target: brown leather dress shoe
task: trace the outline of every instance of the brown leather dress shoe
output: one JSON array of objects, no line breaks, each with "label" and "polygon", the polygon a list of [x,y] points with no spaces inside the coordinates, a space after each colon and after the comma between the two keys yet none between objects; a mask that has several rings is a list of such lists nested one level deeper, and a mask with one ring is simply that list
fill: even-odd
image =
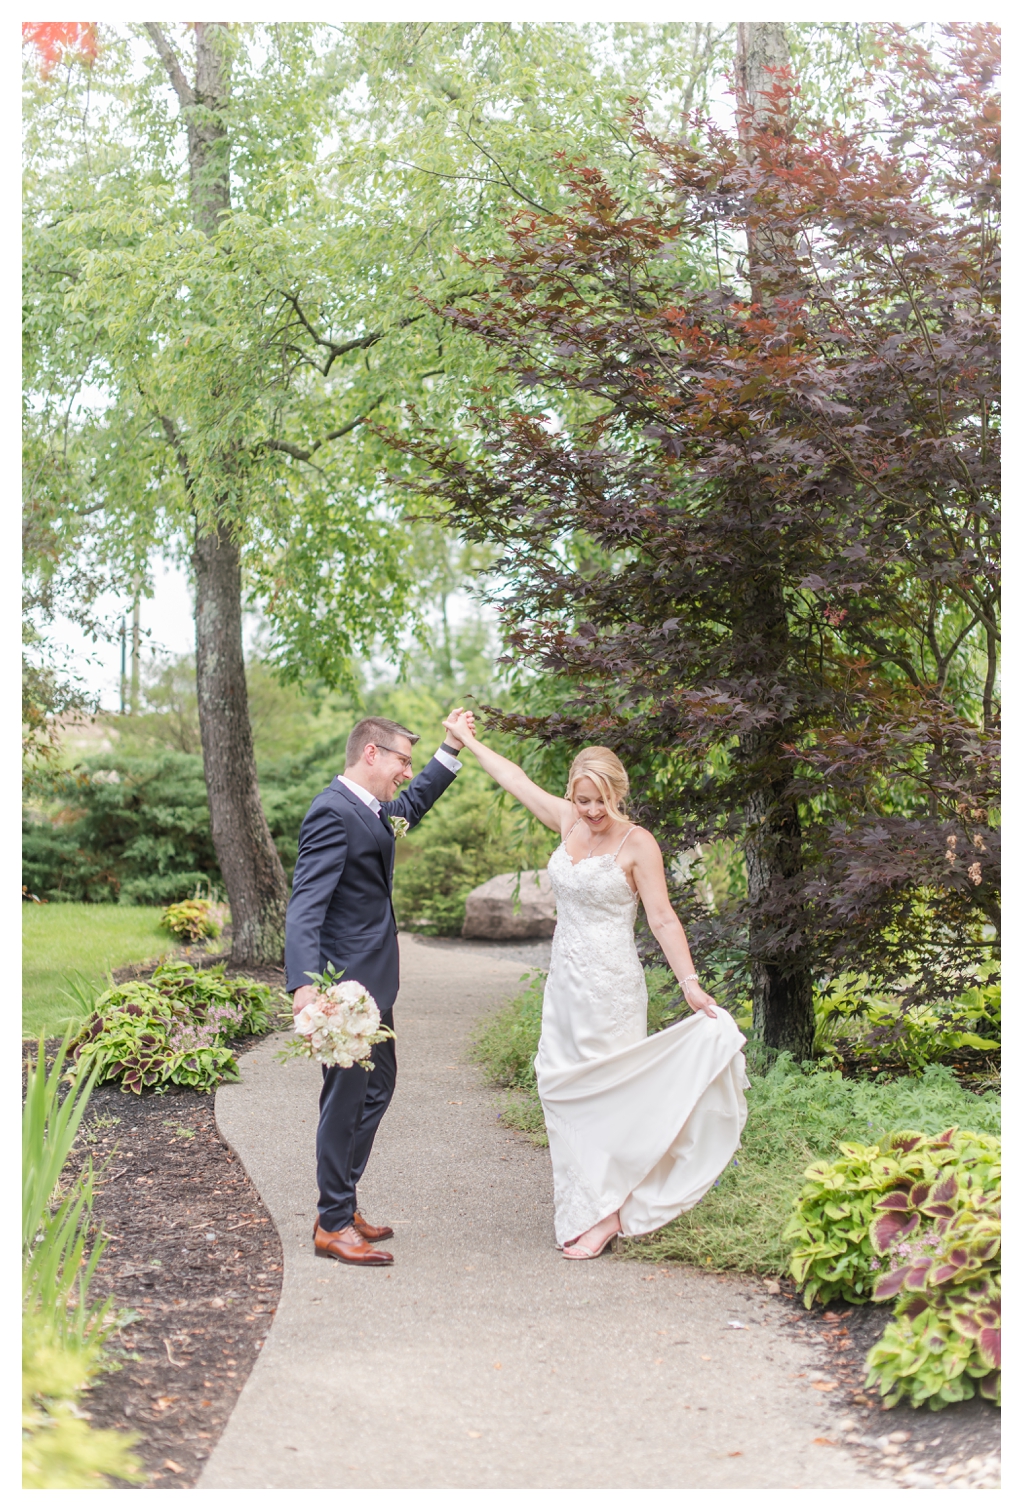
[{"label": "brown leather dress shoe", "polygon": [[364,1241],[353,1226],[334,1232],[326,1231],[317,1224],[314,1233],[314,1251],[316,1255],[335,1259],[343,1263],[366,1266],[386,1266],[393,1263],[393,1257],[390,1253],[372,1247]]},{"label": "brown leather dress shoe", "polygon": [[374,1243],[394,1237],[394,1230],[389,1226],[376,1226],[367,1222],[357,1210],[353,1217],[353,1224],[366,1243]]}]

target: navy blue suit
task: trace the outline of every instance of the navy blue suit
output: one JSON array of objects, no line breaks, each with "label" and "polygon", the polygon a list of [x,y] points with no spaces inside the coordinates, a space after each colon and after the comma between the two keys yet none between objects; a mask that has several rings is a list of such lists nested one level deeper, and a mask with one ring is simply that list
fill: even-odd
[{"label": "navy blue suit", "polygon": [[[393,1028],[393,1004],[400,986],[397,929],[391,898],[395,845],[388,818],[400,815],[413,828],[454,779],[455,773],[434,758],[393,801],[382,804],[379,817],[338,779],[314,799],[303,821],[287,917],[285,956],[288,992],[310,984],[309,973],[322,971],[329,962],[349,980],[361,982],[376,999],[384,1024]],[[374,1071],[324,1066],[317,1143],[318,1213],[322,1228],[335,1232],[350,1225],[356,1208],[356,1188],[368,1160],[375,1134],[393,1093],[396,1076],[395,1042],[389,1039],[373,1047]]]}]

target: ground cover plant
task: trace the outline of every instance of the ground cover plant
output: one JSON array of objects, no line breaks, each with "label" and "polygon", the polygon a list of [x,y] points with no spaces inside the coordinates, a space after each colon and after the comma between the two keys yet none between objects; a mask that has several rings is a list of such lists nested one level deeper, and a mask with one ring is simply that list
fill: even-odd
[{"label": "ground cover plant", "polygon": [[67,1043],[61,1045],[49,1070],[45,1064],[45,1041],[40,1041],[36,1058],[28,1064],[23,1119],[23,1302],[22,1427],[23,1483],[26,1488],[94,1488],[107,1484],[111,1475],[128,1482],[138,1479],[138,1462],[130,1451],[133,1439],[114,1432],[94,1430],[82,1416],[79,1404],[84,1390],[104,1369],[104,1345],[126,1318],[117,1314],[110,1296],[97,1302],[90,1292],[107,1241],[92,1226],[97,1175],[88,1159],[69,1177],[67,1166],[96,1078],[82,1078],[62,1097]]},{"label": "ground cover plant", "polygon": [[[934,1409],[979,1395],[1001,1404],[1001,1204],[1000,1171],[985,1184],[967,1163],[958,1163],[879,1201],[870,1234],[876,1250],[890,1259],[890,1269],[878,1279],[873,1296],[879,1301],[895,1298],[895,1316],[868,1357],[868,1378],[893,1405],[904,1396],[916,1407],[925,1403]],[[933,1220],[933,1227],[920,1226],[920,1218]]]},{"label": "ground cover plant", "polygon": [[975,967],[975,984],[962,989],[953,1000],[934,1003],[913,1002],[906,994],[874,991],[865,973],[847,973],[835,979],[815,995],[817,1052],[835,1062],[877,1069],[916,1070],[938,1061],[994,1071],[1000,1066],[1001,1030],[1001,989],[998,963],[984,960]]},{"label": "ground cover plant", "polygon": [[223,1080],[238,1079],[236,1055],[229,1041],[243,1035],[267,1032],[285,999],[270,986],[247,977],[227,976],[223,966],[197,970],[182,961],[160,965],[148,981],[135,981],[112,987],[91,1002],[91,1011],[71,1042],[78,1076],[95,1075],[97,1084],[114,1079],[127,1091],[165,1090],[173,1086],[209,1091]]},{"label": "ground cover plant", "polygon": [[160,926],[160,910],[155,907],[122,908],[114,904],[50,903],[44,906],[28,903],[22,905],[23,956],[22,960],[23,1037],[57,1037],[82,1009],[64,994],[71,972],[99,991],[110,970],[166,955],[171,942]]}]

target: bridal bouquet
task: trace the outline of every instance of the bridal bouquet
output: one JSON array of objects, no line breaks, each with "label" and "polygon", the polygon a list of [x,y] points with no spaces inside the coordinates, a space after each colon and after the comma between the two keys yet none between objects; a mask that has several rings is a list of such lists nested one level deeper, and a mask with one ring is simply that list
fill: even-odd
[{"label": "bridal bouquet", "polygon": [[366,988],[356,981],[343,981],[330,964],[324,973],[309,973],[313,984],[317,989],[317,996],[300,1010],[294,1021],[299,1038],[287,1042],[281,1058],[308,1057],[325,1064],[348,1068],[356,1064],[368,1070],[374,1069],[369,1057],[372,1045],[394,1036],[393,1031],[382,1025],[377,1004]]}]

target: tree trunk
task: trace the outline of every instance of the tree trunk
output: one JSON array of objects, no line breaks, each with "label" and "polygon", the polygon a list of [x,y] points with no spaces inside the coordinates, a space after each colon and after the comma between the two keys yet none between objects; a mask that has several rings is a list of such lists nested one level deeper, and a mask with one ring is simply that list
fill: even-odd
[{"label": "tree trunk", "polygon": [[[784,23],[737,23],[736,60],[736,121],[741,146],[747,161],[755,162],[758,136],[785,137],[789,129],[787,97],[780,100],[772,96],[775,86],[785,81],[780,72],[789,68],[791,60]],[[793,238],[785,230],[762,223],[756,228],[747,226],[748,273],[753,303],[760,303],[772,294],[783,291],[783,279],[778,276]]]},{"label": "tree trunk", "polygon": [[[772,785],[765,782],[749,793],[745,806],[746,835],[745,850],[751,918],[750,943],[754,1036],[773,1048],[789,1051],[798,1061],[812,1057],[815,1029],[811,971],[799,953],[785,954],[772,945],[773,923],[763,916],[763,907],[777,883],[798,877],[802,869],[801,824],[797,802],[785,794],[788,772]],[[776,742],[753,735],[740,738],[740,754],[751,767],[761,767],[776,757]],[[786,931],[798,926],[799,918],[791,914],[785,919]]]},{"label": "tree trunk", "polygon": [[282,955],[287,894],[286,878],[261,806],[248,710],[242,635],[240,548],[232,536],[197,532],[192,556],[196,586],[195,620],[198,707],[204,767],[214,845],[227,890],[232,916],[232,965],[247,966],[278,962]]},{"label": "tree trunk", "polygon": [[[787,732],[777,725],[742,736],[738,752],[747,775],[745,852],[750,910],[750,945],[754,1034],[768,1046],[790,1052],[798,1061],[812,1056],[815,1030],[811,971],[804,952],[783,950],[777,941],[778,927],[767,906],[772,893],[799,877],[803,868],[801,824],[797,800],[787,793],[792,768],[782,748]],[[791,61],[784,23],[738,23],[736,52],[737,128],[744,155],[751,164],[756,160],[758,138],[788,134],[787,106],[770,93]],[[748,673],[759,677],[764,688],[770,688],[788,653],[787,621],[780,569],[765,556],[752,563],[755,585],[748,594],[740,642],[749,649]],[[760,305],[784,290],[783,261],[792,241],[787,229],[762,225],[747,228],[748,266],[752,302]],[[784,933],[800,932],[799,904],[790,903]],[[758,511],[756,499],[752,501],[754,519]]]},{"label": "tree trunk", "polygon": [[[789,1051],[798,1061],[812,1056],[815,1031],[811,972],[804,951],[784,949],[778,939],[779,925],[787,936],[802,931],[802,907],[798,902],[786,901],[786,916],[780,920],[770,906],[772,895],[800,876],[803,868],[801,823],[797,800],[788,790],[792,779],[791,763],[782,748],[787,734],[783,726],[776,724],[746,733],[739,739],[739,759],[745,769],[747,794],[744,806],[747,883],[750,918],[750,946],[754,1035],[770,1047]],[[763,559],[744,603],[744,613],[737,627],[739,643],[745,647],[746,671],[767,690],[776,682],[788,653],[788,625],[778,567]]]},{"label": "tree trunk", "polygon": [[[213,841],[232,912],[232,966],[275,964],[282,959],[288,890],[286,878],[262,809],[249,718],[242,635],[241,547],[238,520],[225,512],[210,525],[197,523],[192,558],[196,581],[195,619],[198,711]],[[225,24],[196,22],[196,86],[190,86],[169,43],[156,23],[145,23],[178,96],[187,129],[191,208],[195,227],[210,238],[216,234],[221,217],[230,211],[230,143],[222,113],[229,96],[229,47]],[[164,421],[165,432],[179,434],[171,421]],[[228,457],[219,458],[227,471]]]}]

